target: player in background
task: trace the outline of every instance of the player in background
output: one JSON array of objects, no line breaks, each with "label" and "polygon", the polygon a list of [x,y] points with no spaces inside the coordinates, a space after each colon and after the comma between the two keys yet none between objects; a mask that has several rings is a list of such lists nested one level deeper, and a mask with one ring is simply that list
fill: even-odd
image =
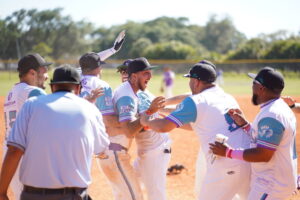
[{"label": "player in background", "polygon": [[[45,83],[48,78],[48,66],[53,64],[45,61],[40,55],[36,53],[37,54],[30,54],[25,56],[19,60],[17,70],[18,70],[20,82],[14,85],[10,91],[5,99],[4,105],[5,127],[6,130],[5,135],[4,146],[4,151],[3,155],[5,155],[7,150],[6,140],[11,129],[21,108],[27,99],[34,96],[47,95],[43,89],[45,89]],[[10,185],[16,200],[18,200],[23,188],[23,184],[19,180],[19,167],[18,167]]]},{"label": "player in background", "polygon": [[228,143],[236,148],[245,147],[249,147],[250,138],[244,134],[242,129],[236,125],[226,112],[231,108],[238,108],[239,106],[233,97],[225,93],[222,89],[215,85],[216,75],[216,71],[215,66],[206,61],[195,64],[185,76],[190,78],[189,86],[192,92],[192,96],[187,97],[174,112],[165,118],[161,119],[150,119],[149,115],[145,114],[141,116],[141,123],[157,132],[166,132],[178,127],[187,126],[190,124],[189,128],[194,130],[197,134],[199,138],[201,149],[205,158],[206,171],[202,182],[199,195],[196,199],[211,200],[231,200],[237,193],[241,199],[245,199],[248,195],[250,178],[250,165],[244,161],[236,160],[227,160],[223,158],[219,158],[213,159],[212,154],[209,148],[209,143],[215,141],[216,135],[220,133],[228,137]]},{"label": "player in background", "polygon": [[294,114],[288,106],[280,97],[282,91],[284,87],[284,79],[281,73],[269,67],[265,67],[260,70],[258,74],[247,74],[253,79],[252,94],[252,103],[255,105],[260,105],[260,111],[252,124],[249,124],[239,109],[233,109],[229,111],[230,116],[234,119],[236,124],[243,127],[246,133],[252,137],[251,148],[238,149],[218,143],[210,144],[213,152],[217,155],[227,157],[228,160],[239,160],[251,162],[251,189],[247,200],[265,199],[276,200],[287,199],[297,189],[297,156],[295,139],[296,137],[296,119]]},{"label": "player in background", "polygon": [[[151,129],[144,129],[135,134],[135,139],[137,146],[137,157],[134,163],[134,169],[136,170],[137,174],[141,181],[144,185],[147,192],[147,199],[150,200],[166,200],[166,175],[168,166],[171,156],[171,140],[167,133],[163,134],[158,134],[154,133]],[[145,112],[150,106],[152,101],[155,97],[147,90],[143,91],[138,91],[137,95],[139,99],[138,112],[141,113]],[[128,81],[128,74],[127,72],[128,64],[133,60],[129,59],[117,68],[119,73],[120,73],[122,82]],[[158,117],[159,113],[157,112],[152,115],[154,117]],[[168,101],[166,99],[166,104]]]},{"label": "player in background", "polygon": [[175,77],[175,73],[170,69],[171,68],[167,66],[163,68],[163,77],[161,89],[161,92],[165,92],[164,93],[165,98],[169,98],[173,96],[173,92],[172,92],[174,84]]}]

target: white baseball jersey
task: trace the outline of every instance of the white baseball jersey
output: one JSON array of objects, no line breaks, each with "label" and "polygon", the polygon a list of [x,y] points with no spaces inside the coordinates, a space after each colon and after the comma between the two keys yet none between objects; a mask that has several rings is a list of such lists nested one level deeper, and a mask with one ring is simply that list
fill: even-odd
[{"label": "white baseball jersey", "polygon": [[[239,108],[239,106],[234,98],[230,95],[225,93],[222,89],[217,86],[207,89],[200,93],[186,98],[174,112],[166,118],[173,122],[179,127],[187,123],[191,123],[194,130],[197,134],[200,140],[202,150],[207,157],[207,162],[210,163],[209,157],[209,143],[214,143],[216,134],[222,134],[229,137],[227,143],[233,148],[248,148],[250,144],[250,139],[243,131],[240,127],[236,125],[232,119],[227,113],[229,109],[234,108]],[[238,160],[232,160],[224,158],[217,159],[223,163],[219,166],[223,168],[228,165],[228,167],[237,164],[234,162],[241,162]]]},{"label": "white baseball jersey", "polygon": [[103,115],[110,115],[114,114],[113,106],[112,102],[112,98],[113,94],[112,95],[112,90],[109,85],[109,84],[104,81],[99,79],[97,76],[87,75],[82,75],[81,80],[82,87],[80,96],[83,97],[84,97],[90,94],[92,90],[102,87],[104,90],[104,95],[98,97],[95,104],[102,114]]},{"label": "white baseball jersey", "polygon": [[274,198],[285,198],[292,194],[292,192],[296,190],[297,172],[297,158],[295,138],[296,138],[296,119],[294,114],[284,101],[281,99],[274,99],[262,105],[259,113],[256,117],[252,125],[252,134],[254,141],[253,147],[257,146],[275,151],[273,156],[269,162],[261,162],[251,163],[252,175],[251,186],[253,190],[264,193],[266,196],[270,196]]},{"label": "white baseball jersey", "polygon": [[[150,129],[136,134],[135,138],[138,150],[139,151],[145,151],[154,149],[159,146],[163,143],[168,141],[169,137],[168,133],[159,133],[159,134]],[[138,91],[137,95],[139,99],[138,110],[139,114],[144,112],[149,108],[154,97],[149,91]],[[154,113],[154,117],[158,118],[158,113]]]},{"label": "white baseball jersey", "polygon": [[45,91],[37,87],[26,84],[28,83],[21,82],[16,84],[15,84],[13,88],[11,89],[6,98],[4,104],[4,109],[5,123],[6,133],[5,138],[7,138],[15,120],[16,120],[17,115],[23,105],[27,99],[34,96],[45,95],[46,95]]},{"label": "white baseball jersey", "polygon": [[[233,97],[225,93],[218,85],[205,90],[200,93],[188,97],[179,105],[177,109],[165,118],[175,123],[179,127],[190,122],[199,139],[202,153],[198,156],[205,155],[205,165],[206,170],[199,176],[197,178],[201,179],[198,185],[200,187],[197,199],[213,200],[232,199],[236,193],[238,194],[243,198],[247,197],[250,180],[250,164],[243,161],[219,157],[214,160],[212,158],[212,154],[209,149],[209,143],[214,143],[216,134],[222,134],[228,137],[227,144],[234,148],[249,148],[250,144],[250,138],[245,134],[241,128],[236,125],[232,119],[227,113],[229,109],[239,107],[237,103]],[[219,190],[215,190],[216,185],[218,185]],[[242,178],[243,184],[239,183]]]},{"label": "white baseball jersey", "polygon": [[104,151],[107,147],[109,142],[102,119],[100,112],[96,109],[94,105],[79,97],[72,93],[61,91],[48,95],[32,98],[25,103],[20,112],[13,127],[7,143],[24,151],[20,169],[20,179],[23,184],[35,187],[46,188],[81,187],[87,187],[91,182],[91,167],[93,154],[98,154]]}]

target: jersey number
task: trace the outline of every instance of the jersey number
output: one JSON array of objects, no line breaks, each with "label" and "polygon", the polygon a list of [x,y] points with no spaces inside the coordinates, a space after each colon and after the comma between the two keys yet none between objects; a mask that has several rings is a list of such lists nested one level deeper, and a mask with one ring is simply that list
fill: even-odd
[{"label": "jersey number", "polygon": [[17,113],[14,109],[13,111],[9,111],[8,113],[8,117],[6,113],[5,114],[5,119],[6,131],[6,133],[8,128],[12,128],[12,127],[16,119],[16,113]]}]

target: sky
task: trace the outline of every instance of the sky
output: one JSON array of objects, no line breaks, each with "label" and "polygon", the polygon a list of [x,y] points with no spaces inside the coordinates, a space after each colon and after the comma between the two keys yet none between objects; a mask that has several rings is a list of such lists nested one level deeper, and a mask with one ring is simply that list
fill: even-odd
[{"label": "sky", "polygon": [[128,22],[126,21],[145,22],[162,16],[175,17],[188,17],[190,24],[205,25],[211,15],[215,14],[220,18],[227,16],[231,18],[235,27],[249,38],[256,37],[261,33],[268,34],[281,30],[286,30],[291,33],[298,34],[300,31],[300,0],[205,0],[136,0],[0,0],[0,18],[2,19],[15,11],[22,9],[30,9],[35,8],[39,10],[51,9],[59,7],[63,8],[63,14],[71,16],[73,20],[78,21],[83,19],[90,22],[94,23],[96,27],[102,26],[109,27],[113,25],[118,25]]}]

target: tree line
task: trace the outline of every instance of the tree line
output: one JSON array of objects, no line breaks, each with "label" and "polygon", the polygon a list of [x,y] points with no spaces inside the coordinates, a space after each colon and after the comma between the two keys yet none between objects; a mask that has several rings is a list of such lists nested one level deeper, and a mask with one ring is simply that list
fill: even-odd
[{"label": "tree line", "polygon": [[100,51],[111,47],[117,34],[122,30],[126,30],[127,35],[123,48],[114,58],[119,59],[124,59],[142,56],[152,59],[189,59],[198,60],[202,59],[219,60],[260,59],[295,59],[300,58],[300,32],[296,35],[291,34],[283,30],[270,34],[262,34],[254,38],[248,39],[242,32],[238,31],[229,17],[225,17],[220,19],[215,15],[211,16],[207,23],[203,26],[188,23],[189,19],[185,17],[174,18],[168,17],[161,17],[141,23],[129,21],[123,24],[109,27],[95,27],[91,22],[83,21],[75,21],[69,16],[63,16],[61,7],[55,9],[38,11],[37,9],[32,9],[28,10],[22,9],[14,12],[3,19],[0,18],[0,59],[17,59],[26,54],[32,52],[37,52],[51,59],[73,59],[88,51]]}]

